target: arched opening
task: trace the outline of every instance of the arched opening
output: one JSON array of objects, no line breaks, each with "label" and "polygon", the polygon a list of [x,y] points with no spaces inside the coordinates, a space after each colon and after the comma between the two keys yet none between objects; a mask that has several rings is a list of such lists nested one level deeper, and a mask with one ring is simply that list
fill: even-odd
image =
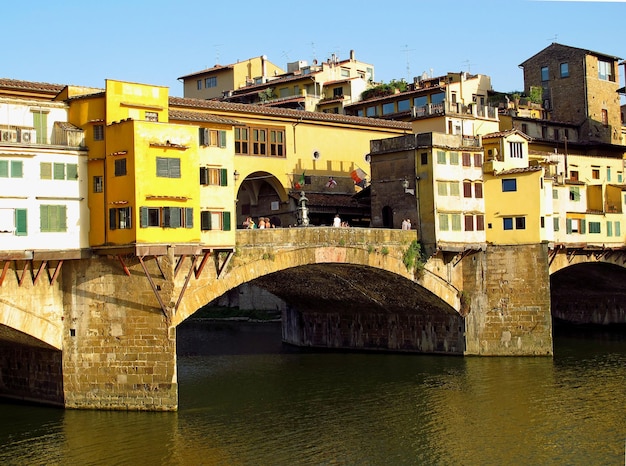
[{"label": "arched opening", "polygon": [[383,226],[385,228],[393,228],[393,209],[389,206],[384,206],[382,210]]},{"label": "arched opening", "polygon": [[247,217],[251,217],[258,226],[260,219],[268,219],[273,226],[282,226],[294,224],[296,220],[296,204],[291,201],[279,180],[272,173],[258,171],[250,174],[244,179],[240,186],[237,194],[236,217],[237,228],[243,228]]}]

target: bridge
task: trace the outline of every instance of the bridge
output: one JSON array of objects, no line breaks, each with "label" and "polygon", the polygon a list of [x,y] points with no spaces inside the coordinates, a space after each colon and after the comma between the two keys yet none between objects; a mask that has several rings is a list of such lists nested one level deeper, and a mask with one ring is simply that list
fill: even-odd
[{"label": "bridge", "polygon": [[[282,319],[284,342],[310,347],[488,356],[553,355],[549,274],[583,262],[624,264],[623,252],[615,251],[606,254],[550,249],[547,244],[496,246],[456,252],[440,251],[423,263],[411,261],[412,246],[417,239],[415,231],[359,228],[311,227],[238,231],[235,249],[207,250],[199,256],[169,245],[145,249],[141,256],[112,249],[76,261],[3,261],[0,271],[0,395],[76,408],[151,410],[177,410],[176,327],[204,305],[243,283],[252,283],[270,291],[288,303]],[[618,306],[610,319],[626,321],[623,310]]]}]

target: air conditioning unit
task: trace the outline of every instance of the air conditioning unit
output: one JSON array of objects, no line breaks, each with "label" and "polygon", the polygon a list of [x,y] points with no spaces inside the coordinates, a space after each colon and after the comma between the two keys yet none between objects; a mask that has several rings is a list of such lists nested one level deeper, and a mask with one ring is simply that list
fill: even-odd
[{"label": "air conditioning unit", "polygon": [[1,131],[0,129],[0,138],[1,142],[17,142],[17,131],[15,130],[2,129]]},{"label": "air conditioning unit", "polygon": [[21,131],[20,129],[20,142],[24,144],[31,144],[36,142],[36,131],[34,130],[26,130],[22,129]]}]

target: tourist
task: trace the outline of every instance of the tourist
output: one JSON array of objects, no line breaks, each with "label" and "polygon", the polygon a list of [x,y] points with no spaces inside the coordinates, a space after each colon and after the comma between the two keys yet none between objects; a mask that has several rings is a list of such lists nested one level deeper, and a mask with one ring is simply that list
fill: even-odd
[{"label": "tourist", "polygon": [[265,229],[266,226],[265,219],[264,217],[259,217],[259,221],[258,226],[259,229]]},{"label": "tourist", "polygon": [[336,214],[333,221],[333,227],[341,227],[341,219],[339,215],[340,214]]}]

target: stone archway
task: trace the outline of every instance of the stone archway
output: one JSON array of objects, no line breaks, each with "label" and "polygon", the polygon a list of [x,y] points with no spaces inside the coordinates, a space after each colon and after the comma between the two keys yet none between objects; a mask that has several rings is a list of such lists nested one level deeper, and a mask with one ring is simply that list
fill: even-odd
[{"label": "stone archway", "polygon": [[382,210],[383,227],[386,228],[393,228],[394,224],[393,213],[393,209],[389,206],[384,206]]}]

